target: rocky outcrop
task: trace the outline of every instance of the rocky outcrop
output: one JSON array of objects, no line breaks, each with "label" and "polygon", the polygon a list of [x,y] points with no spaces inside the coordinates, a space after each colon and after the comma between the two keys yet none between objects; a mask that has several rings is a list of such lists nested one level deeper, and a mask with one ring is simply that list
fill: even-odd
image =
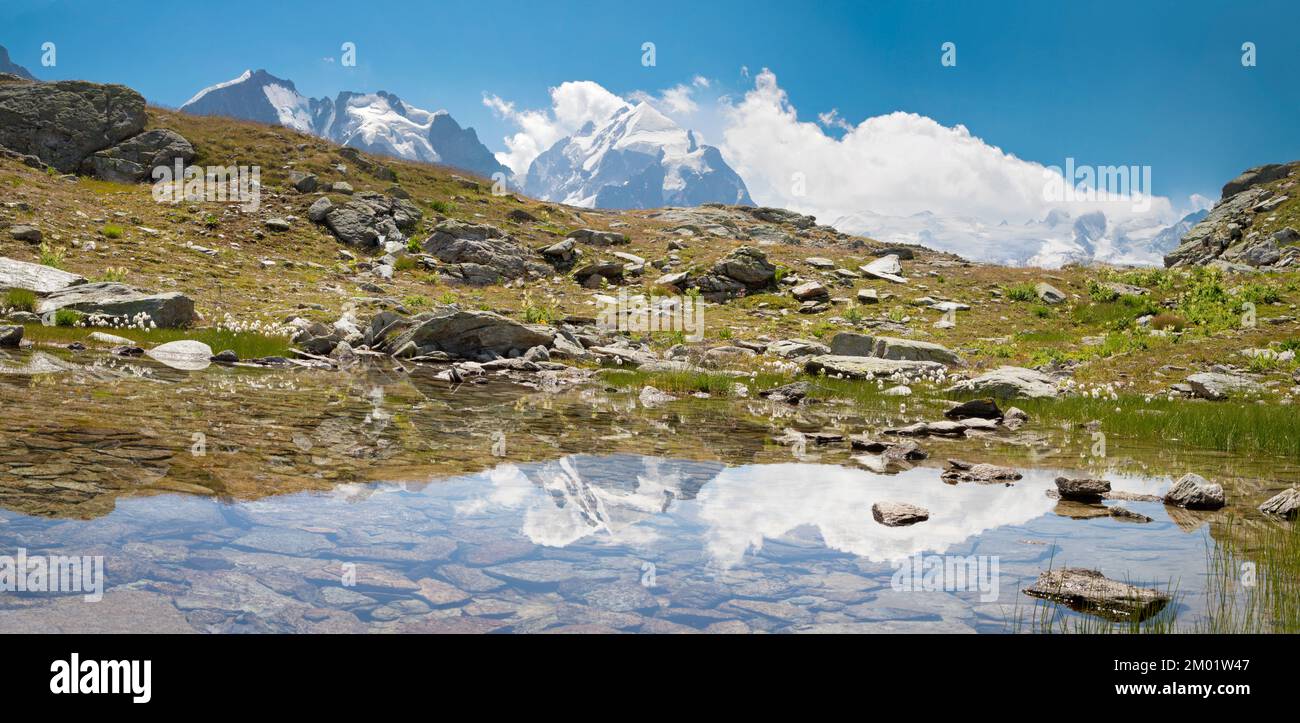
[{"label": "rocky outcrop", "polygon": [[535,252],[524,247],[499,228],[485,224],[472,224],[447,219],[437,225],[433,234],[420,245],[423,251],[452,266],[442,270],[467,283],[480,285],[527,277],[539,277],[550,273],[550,269]]},{"label": "rocky outcrop", "polygon": [[842,356],[859,356],[898,360],[938,362],[944,364],[958,364],[962,361],[954,352],[938,344],[907,339],[873,336],[849,332],[841,332],[831,340],[831,354]]},{"label": "rocky outcrop", "polygon": [[0,293],[15,289],[27,290],[41,296],[87,282],[84,277],[47,266],[20,261],[0,256]]},{"label": "rocky outcrop", "polygon": [[151,294],[120,283],[110,282],[101,282],[76,285],[51,293],[39,300],[35,313],[45,316],[51,316],[60,309],[69,309],[89,315],[98,315],[106,320],[132,324],[143,316],[160,328],[186,327],[196,320],[193,300],[178,292]]},{"label": "rocky outcrop", "polygon": [[344,204],[333,206],[324,211],[323,222],[340,242],[350,245],[368,247],[391,241],[402,242],[406,240],[406,234],[414,230],[422,217],[422,212],[410,201],[373,192],[361,192]]},{"label": "rocky outcrop", "polygon": [[154,168],[161,166],[171,169],[178,160],[184,167],[195,157],[195,150],[188,140],[174,131],[167,129],[154,129],[133,137],[109,148],[92,154],[81,163],[80,170],[84,173],[109,181],[121,183],[136,183],[151,179]]},{"label": "rocky outcrop", "polygon": [[1058,390],[1054,380],[1047,375],[1037,371],[1018,367],[1004,366],[969,380],[963,380],[945,390],[948,394],[990,396],[1001,399],[1026,398],[1049,398],[1057,396]]},{"label": "rocky outcrop", "polygon": [[146,124],[145,101],[139,93],[122,85],[104,85],[81,81],[59,81],[50,83],[10,82],[0,83],[0,145],[16,152],[35,156],[48,165],[63,173],[76,172],[87,157],[139,134]]},{"label": "rocky outcrop", "polygon": [[1271,164],[1250,169],[1223,187],[1221,198],[1205,217],[1185,234],[1177,248],[1164,257],[1166,267],[1181,267],[1216,264],[1239,265],[1261,268],[1295,267],[1300,264],[1300,249],[1287,231],[1296,232],[1292,229],[1265,231],[1259,221],[1300,192],[1295,186],[1300,160],[1285,164]]},{"label": "rocky outcrop", "polygon": [[1114,620],[1143,620],[1159,612],[1171,599],[1169,595],[1153,589],[1141,588],[1106,578],[1100,571],[1081,568],[1066,568],[1059,570],[1051,570],[1041,573],[1033,585],[1025,589],[1025,593],[1031,596],[1062,603],[1078,611],[1093,613]]}]

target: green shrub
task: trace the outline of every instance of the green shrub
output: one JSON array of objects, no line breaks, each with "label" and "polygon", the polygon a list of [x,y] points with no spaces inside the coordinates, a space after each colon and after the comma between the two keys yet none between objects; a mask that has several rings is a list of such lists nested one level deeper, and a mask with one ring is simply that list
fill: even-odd
[{"label": "green shrub", "polygon": [[36,295],[31,291],[23,289],[12,289],[7,292],[5,297],[4,306],[10,309],[17,311],[34,312],[36,304]]},{"label": "green shrub", "polygon": [[124,234],[124,230],[122,226],[109,224],[103,227],[101,230],[102,235],[111,239],[120,239]]},{"label": "green shrub", "polygon": [[1005,296],[1008,300],[1020,302],[1025,302],[1037,300],[1038,296],[1034,284],[1026,283],[1015,284],[1003,287],[1003,291]]},{"label": "green shrub", "polygon": [[38,248],[39,264],[58,269],[62,267],[67,252],[62,248],[51,246],[46,242],[42,242]]},{"label": "green shrub", "polygon": [[124,267],[106,267],[97,278],[97,281],[106,282],[122,282],[127,278],[128,270]]},{"label": "green shrub", "polygon": [[55,325],[61,327],[69,327],[76,326],[82,316],[79,312],[69,309],[64,308],[56,310],[55,315]]}]

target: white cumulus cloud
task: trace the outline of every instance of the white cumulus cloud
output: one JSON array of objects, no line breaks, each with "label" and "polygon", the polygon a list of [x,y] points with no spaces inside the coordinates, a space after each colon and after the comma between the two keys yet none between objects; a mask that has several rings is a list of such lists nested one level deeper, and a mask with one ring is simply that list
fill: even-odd
[{"label": "white cumulus cloud", "polygon": [[607,118],[618,109],[627,105],[625,100],[592,81],[568,81],[550,89],[552,108],[520,111],[513,104],[495,95],[485,94],[482,102],[499,115],[515,124],[520,130],[504,139],[507,151],[495,153],[497,160],[518,174],[526,173],[529,166],[535,158],[562,138],[572,134],[589,121],[598,122]]}]

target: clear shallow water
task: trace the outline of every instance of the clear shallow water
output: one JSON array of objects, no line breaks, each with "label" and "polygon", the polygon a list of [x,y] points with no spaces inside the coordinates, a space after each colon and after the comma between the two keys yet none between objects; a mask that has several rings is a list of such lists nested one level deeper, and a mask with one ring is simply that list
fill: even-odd
[{"label": "clear shallow water", "polygon": [[[947,485],[931,467],[884,476],[849,466],[792,463],[738,465],[632,455],[568,455],[551,462],[501,465],[472,475],[377,484],[341,484],[321,492],[300,492],[244,501],[172,494],[118,498],[112,512],[87,520],[53,519],[0,509],[0,553],[104,555],[106,592],[98,603],[73,595],[0,593],[0,631],[83,630],[237,632],[290,631],[524,632],[611,631],[664,632],[1003,632],[1035,603],[1018,591],[1049,566],[1094,566],[1112,578],[1179,591],[1184,621],[1201,609],[1209,528],[1194,518],[1171,519],[1162,504],[1125,502],[1123,506],[1154,518],[1147,524],[1122,523],[1086,507],[1061,505],[1047,495],[1055,470],[1029,470],[1014,486]],[[896,590],[897,561],[931,554],[997,559],[996,585],[955,590]],[[886,499],[928,507],[928,522],[890,529],[872,520],[871,505]],[[1168,480],[1111,475],[1115,489],[1159,493]]]}]

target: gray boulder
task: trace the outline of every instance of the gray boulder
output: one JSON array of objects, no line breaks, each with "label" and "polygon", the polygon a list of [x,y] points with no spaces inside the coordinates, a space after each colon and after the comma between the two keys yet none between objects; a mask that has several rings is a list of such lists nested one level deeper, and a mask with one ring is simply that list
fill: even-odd
[{"label": "gray boulder", "polygon": [[40,82],[0,82],[0,145],[22,154],[30,154],[62,173],[74,173],[87,157],[138,134],[144,129],[146,119],[144,98],[134,90],[121,85],[105,85],[81,81]]},{"label": "gray boulder", "polygon": [[960,364],[961,360],[955,353],[939,344],[899,338],[873,336],[849,332],[840,332],[831,341],[831,353],[835,355],[874,357],[886,359],[938,362],[944,364]]},{"label": "gray boulder", "polygon": [[409,343],[414,344],[420,355],[440,351],[452,356],[469,359],[481,359],[510,356],[512,351],[521,354],[537,346],[552,347],[555,337],[555,330],[546,326],[524,324],[492,312],[476,310],[461,310],[453,305],[413,317],[406,322],[406,328],[384,341],[383,349],[391,351],[402,349]]},{"label": "gray boulder", "polygon": [[1035,293],[1041,302],[1051,305],[1060,303],[1066,300],[1066,295],[1058,289],[1051,285],[1045,282],[1041,282],[1035,285]]},{"label": "gray boulder", "polygon": [[27,290],[39,295],[45,295],[69,287],[86,283],[86,279],[78,275],[46,266],[0,257],[0,293],[15,289]]},{"label": "gray boulder", "polygon": [[578,229],[569,233],[567,237],[586,243],[600,246],[623,245],[630,242],[627,236],[621,233],[591,229]]},{"label": "gray boulder", "polygon": [[1053,378],[1034,370],[1018,367],[1004,366],[969,380],[963,380],[945,390],[948,394],[996,397],[1000,399],[1029,398],[1052,398],[1059,394]]},{"label": "gray boulder", "polygon": [[1212,483],[1200,476],[1193,473],[1189,473],[1180,478],[1166,493],[1164,499],[1165,504],[1191,509],[1213,510],[1222,508],[1226,503],[1225,495],[1222,486],[1216,483]]},{"label": "gray boulder", "polygon": [[319,184],[318,178],[313,174],[301,171],[291,171],[288,176],[289,183],[298,191],[302,193],[310,193],[315,191]]},{"label": "gray boulder", "polygon": [[146,314],[158,328],[172,328],[188,326],[196,320],[193,299],[178,292],[151,294],[120,283],[110,282],[102,282],[75,285],[51,293],[38,301],[36,312],[44,317],[64,308],[87,314],[95,314],[130,323],[140,314]]},{"label": "gray boulder", "polygon": [[136,183],[151,179],[154,168],[162,166],[174,170],[175,161],[179,160],[183,166],[189,164],[195,156],[195,150],[188,140],[174,131],[167,129],[154,129],[97,152],[85,159],[81,165],[81,171],[107,181],[122,183]]},{"label": "gray boulder", "polygon": [[192,340],[179,340],[162,344],[148,350],[144,353],[151,358],[173,368],[194,371],[205,369],[210,365],[213,351],[207,344]]},{"label": "gray boulder", "polygon": [[41,242],[43,235],[39,228],[24,224],[20,224],[9,227],[9,234],[14,240],[37,244]]},{"label": "gray boulder", "polygon": [[716,262],[711,270],[713,274],[731,279],[748,288],[760,288],[769,284],[775,279],[776,267],[768,261],[765,253],[758,249],[747,246],[740,246]]},{"label": "gray boulder", "polygon": [[18,347],[24,335],[24,327],[15,325],[0,325],[0,347]]},{"label": "gray boulder", "polygon": [[1266,390],[1261,384],[1243,376],[1216,372],[1204,372],[1189,376],[1186,381],[1195,396],[1208,400],[1217,401],[1237,396],[1260,395]]},{"label": "gray boulder", "polygon": [[327,197],[322,196],[311,204],[307,212],[307,216],[310,221],[317,223],[322,223],[334,207],[332,201]]}]

